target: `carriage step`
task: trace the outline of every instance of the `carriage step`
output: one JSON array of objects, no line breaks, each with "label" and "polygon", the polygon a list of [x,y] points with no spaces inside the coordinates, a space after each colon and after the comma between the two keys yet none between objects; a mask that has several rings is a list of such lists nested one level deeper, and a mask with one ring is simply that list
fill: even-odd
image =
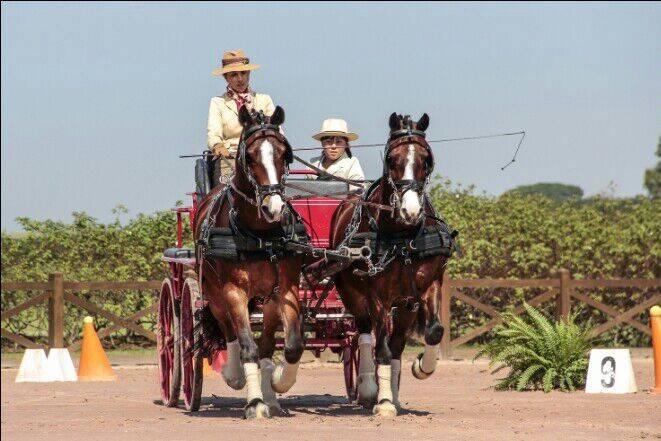
[{"label": "carriage step", "polygon": [[185,248],[167,248],[164,252],[164,256],[170,258],[194,258],[194,250]]}]

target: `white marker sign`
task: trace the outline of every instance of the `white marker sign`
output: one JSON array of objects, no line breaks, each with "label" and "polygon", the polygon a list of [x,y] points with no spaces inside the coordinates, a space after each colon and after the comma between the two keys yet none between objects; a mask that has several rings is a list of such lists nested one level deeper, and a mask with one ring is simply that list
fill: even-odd
[{"label": "white marker sign", "polygon": [[630,353],[629,349],[593,349],[590,353],[589,364],[585,392],[588,393],[614,393],[616,394],[637,392],[637,388],[632,365]]}]

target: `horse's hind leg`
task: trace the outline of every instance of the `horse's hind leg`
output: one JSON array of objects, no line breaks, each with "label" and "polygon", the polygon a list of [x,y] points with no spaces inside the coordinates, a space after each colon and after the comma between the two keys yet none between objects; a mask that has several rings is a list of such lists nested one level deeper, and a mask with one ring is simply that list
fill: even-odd
[{"label": "horse's hind leg", "polygon": [[297,287],[298,279],[295,287],[291,282],[289,287],[279,300],[279,310],[285,336],[284,361],[277,366],[273,375],[271,384],[274,390],[279,393],[287,392],[295,383],[299,364],[304,348],[301,326],[301,321],[300,310]]},{"label": "horse's hind leg", "polygon": [[374,346],[372,334],[372,321],[369,313],[370,307],[368,297],[362,293],[359,289],[355,289],[340,276],[337,282],[337,285],[342,295],[342,300],[345,306],[354,317],[356,326],[359,333],[358,344],[359,355],[358,374],[356,381],[357,389],[357,400],[359,404],[365,408],[370,409],[377,403],[377,398],[378,388],[375,376],[375,368],[373,352]]},{"label": "horse's hind leg", "polygon": [[426,379],[433,373],[436,367],[440,344],[444,330],[440,323],[439,314],[439,300],[441,285],[441,280],[435,280],[427,290],[423,296],[424,304],[419,306],[424,308],[424,314],[420,319],[425,319],[424,329],[425,351],[414,360],[412,367],[412,371],[414,376],[418,379]]},{"label": "horse's hind leg", "polygon": [[246,381],[240,355],[240,346],[234,329],[227,311],[223,305],[218,303],[221,296],[219,288],[212,283],[207,283],[205,278],[203,281],[204,291],[207,297],[213,300],[217,300],[209,303],[209,307],[212,313],[222,330],[226,341],[227,349],[227,361],[223,366],[221,374],[228,386],[236,390],[240,390],[245,387]]},{"label": "horse's hind leg", "polygon": [[271,384],[274,371],[275,371],[275,365],[272,358],[275,348],[275,334],[279,322],[278,307],[276,301],[269,301],[263,307],[263,315],[264,319],[262,333],[259,342],[259,361],[261,373],[261,388],[264,400],[268,407],[272,416],[277,415],[281,415],[283,411],[277,400],[276,394]]},{"label": "horse's hind leg", "polygon": [[391,364],[391,384],[393,399],[393,403],[398,409],[402,407],[399,401],[399,393],[401,373],[401,357],[406,345],[406,338],[409,331],[414,323],[416,316],[416,312],[407,308],[406,304],[403,302],[397,305],[393,318],[393,329],[388,343],[392,355]]},{"label": "horse's hind leg", "polygon": [[270,414],[268,406],[264,403],[263,396],[261,389],[261,374],[258,363],[258,349],[253,337],[249,321],[248,298],[245,292],[233,284],[227,283],[224,288],[224,293],[229,312],[240,347],[240,357],[243,367],[246,380],[247,390],[247,404],[244,410],[244,414],[245,418],[269,418]]}]

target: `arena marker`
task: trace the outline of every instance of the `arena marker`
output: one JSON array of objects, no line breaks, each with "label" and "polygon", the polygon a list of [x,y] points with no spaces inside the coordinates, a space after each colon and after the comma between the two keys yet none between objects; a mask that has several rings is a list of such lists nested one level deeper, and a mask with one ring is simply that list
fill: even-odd
[{"label": "arena marker", "polygon": [[661,306],[655,305],[650,310],[650,324],[652,331],[652,341],[654,362],[655,382],[655,387],[650,392],[654,394],[661,394]]},{"label": "arena marker", "polygon": [[591,349],[585,391],[587,393],[610,393],[617,394],[637,392],[637,388],[629,349]]},{"label": "arena marker", "polygon": [[83,335],[83,339],[80,362],[78,372],[78,377],[79,381],[115,381],[117,378],[115,373],[111,367],[94,327],[92,317],[88,316],[84,318]]},{"label": "arena marker", "polygon": [[39,382],[48,381],[46,373],[47,358],[44,349],[26,349],[23,356],[15,382]]},{"label": "arena marker", "polygon": [[69,352],[68,348],[50,348],[48,355],[46,369],[46,374],[49,381],[69,381],[74,382],[78,380],[78,377]]}]

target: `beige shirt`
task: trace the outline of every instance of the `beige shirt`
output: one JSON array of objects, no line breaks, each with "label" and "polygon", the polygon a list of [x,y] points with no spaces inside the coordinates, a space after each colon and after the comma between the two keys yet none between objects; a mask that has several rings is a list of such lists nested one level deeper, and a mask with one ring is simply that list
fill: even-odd
[{"label": "beige shirt", "polygon": [[[359,161],[356,157],[349,157],[345,151],[340,157],[326,168],[323,166],[322,157],[323,156],[312,158],[310,162],[317,167],[335,176],[351,180],[364,180],[365,176]],[[314,180],[318,177],[315,175],[311,175],[311,176]],[[353,190],[355,186],[351,186]]]},{"label": "beige shirt", "polygon": [[[236,152],[240,137],[243,128],[239,122],[236,102],[225,93],[224,95],[211,98],[207,127],[207,146],[210,150],[216,144],[220,143],[224,145],[231,154]],[[265,94],[253,93],[253,108],[257,111],[262,111],[269,116],[273,114],[275,107],[271,97]]]}]

